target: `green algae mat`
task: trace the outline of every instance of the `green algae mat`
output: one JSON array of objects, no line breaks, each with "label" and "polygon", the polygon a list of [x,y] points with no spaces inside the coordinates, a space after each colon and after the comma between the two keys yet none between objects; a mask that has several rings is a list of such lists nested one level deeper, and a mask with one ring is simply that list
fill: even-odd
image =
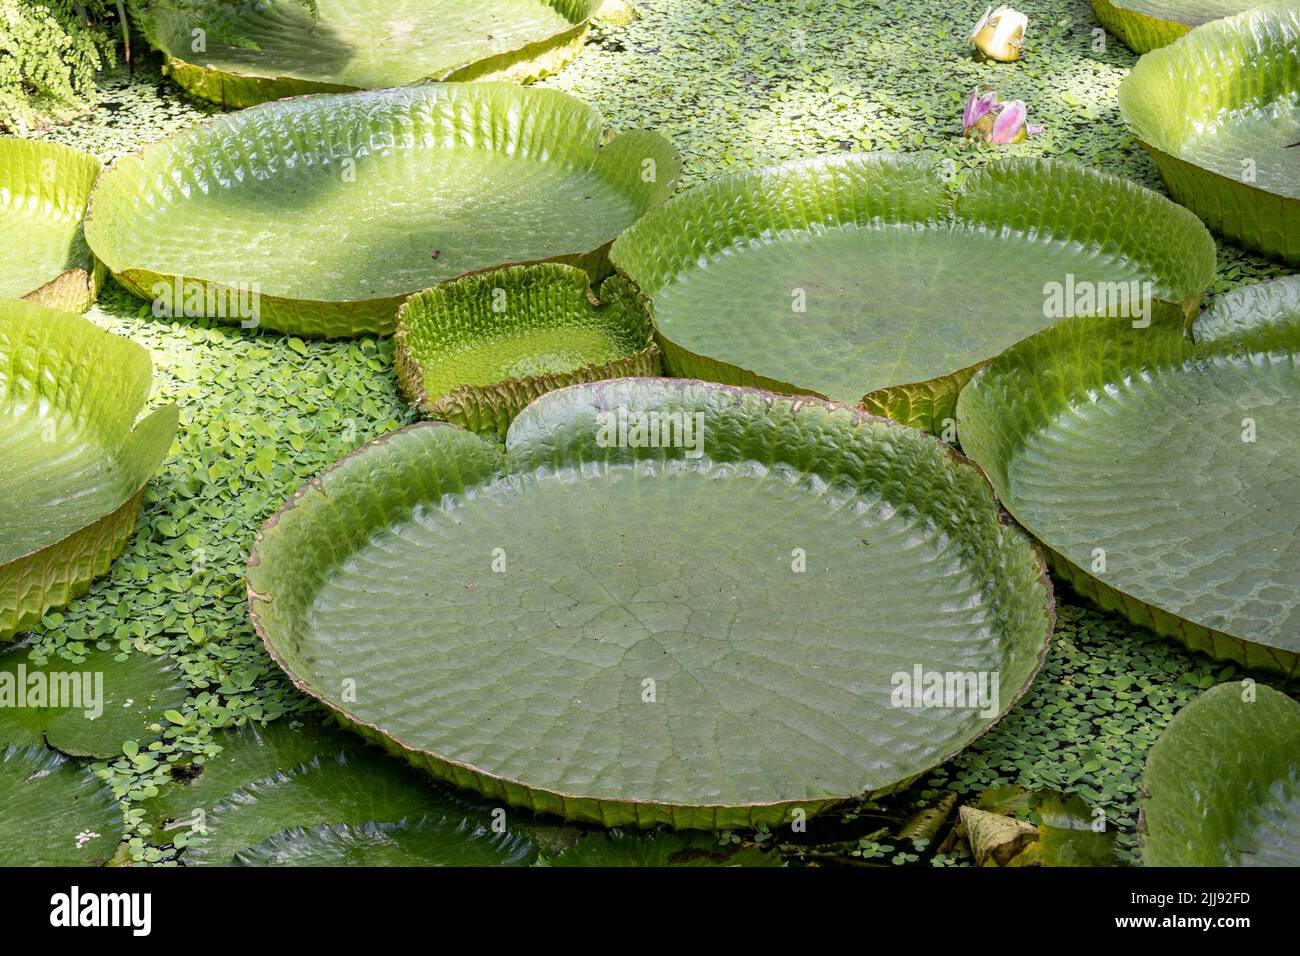
[{"label": "green algae mat", "polygon": [[1251,0],[1092,0],[1093,9],[1097,18],[1109,32],[1119,37],[1129,48],[1139,53],[1145,53],[1171,43],[1194,28],[1214,20],[1235,15],[1259,5]]},{"label": "green algae mat", "polygon": [[592,292],[586,271],[555,263],[492,270],[442,284],[412,297],[400,310],[395,341],[395,363],[399,383],[408,399],[430,417],[504,437],[512,419],[533,399],[556,388],[599,379],[658,374],[660,362],[645,302],[627,282],[614,276],[601,285],[599,298]]},{"label": "green algae mat", "polygon": [[1150,866],[1300,866],[1300,703],[1270,687],[1243,682],[1217,685],[1179,711],[1149,753],[1143,779],[1143,862]]},{"label": "green algae mat", "polygon": [[1141,624],[1215,657],[1290,674],[1300,673],[1300,277],[1288,277],[1224,293],[1197,321],[1190,337],[1166,328],[1134,329],[1124,324],[1102,330],[1077,320],[1054,327],[1009,350],[974,377],[957,404],[961,447],[985,469],[1006,509],[1055,555],[1055,568],[1082,593]]},{"label": "green algae mat", "polygon": [[0,136],[0,235],[5,237],[0,246],[0,298],[24,298],[42,305],[79,313],[87,309],[96,296],[102,275],[82,235],[82,222],[91,188],[100,170],[100,162],[89,154],[56,144]]},{"label": "green algae mat", "polygon": [[116,162],[99,181],[91,199],[85,234],[92,248],[125,286],[154,303],[155,315],[204,316],[301,335],[336,336],[393,332],[397,309],[410,294],[466,272],[518,262],[558,260],[580,265],[595,259],[618,233],[670,192],[681,165],[669,142],[654,133],[628,130],[603,145],[598,112],[563,93],[487,82],[434,84],[390,90],[307,96],[228,114]]},{"label": "green algae mat", "polygon": [[310,5],[298,0],[249,0],[235,3],[156,0],[147,7],[144,24],[148,39],[165,54],[170,77],[191,93],[233,109],[295,95],[400,86],[427,80],[533,80],[553,72],[571,60],[584,41],[597,0],[318,0]]},{"label": "green algae mat", "polygon": [[[960,192],[949,191],[939,170],[923,159],[893,154],[860,154],[805,160],[707,183],[668,201],[621,235],[611,249],[611,261],[651,299],[656,332],[671,374],[864,403],[867,410],[938,433],[951,415],[957,392],[975,368],[1017,341],[1079,308],[1085,313],[1131,311],[1136,321],[1191,314],[1214,273],[1214,243],[1196,218],[1161,196],[1127,181],[1061,161],[1014,159],[993,162],[971,175]],[[1074,289],[1107,290],[1088,304]],[[1059,287],[1060,315],[1052,315],[1051,287]],[[995,296],[978,291],[996,276]]]},{"label": "green algae mat", "polygon": [[[989,729],[1025,690],[1042,661],[1053,620],[1051,591],[1039,555],[1020,530],[1002,520],[985,478],[947,446],[916,430],[812,399],[682,380],[620,379],[550,391],[516,418],[503,445],[445,423],[417,424],[365,445],[298,492],[262,529],[248,562],[248,596],[254,627],[298,688],[319,699],[359,732],[443,780],[531,810],[600,824],[716,828],[787,822],[865,792],[889,791],[944,761]],[[930,696],[932,675],[961,674],[951,696]]]},{"label": "green algae mat", "polygon": [[1259,252],[1295,264],[1300,263],[1300,59],[1295,52],[1300,40],[1300,2],[1262,7],[1199,27],[1175,43],[1144,56],[1120,86],[1119,103],[1122,117],[1159,168],[1172,197],[1198,214],[1213,230]]},{"label": "green algae mat", "polygon": [[16,633],[38,621],[47,609],[62,605],[86,590],[93,578],[104,573],[133,530],[145,484],[165,457],[177,429],[178,409],[170,405],[156,409],[138,424],[134,423],[149,394],[153,369],[146,349],[103,331],[81,317],[16,300],[0,300],[0,501],[5,502],[5,520],[0,525],[0,640],[12,640]]}]

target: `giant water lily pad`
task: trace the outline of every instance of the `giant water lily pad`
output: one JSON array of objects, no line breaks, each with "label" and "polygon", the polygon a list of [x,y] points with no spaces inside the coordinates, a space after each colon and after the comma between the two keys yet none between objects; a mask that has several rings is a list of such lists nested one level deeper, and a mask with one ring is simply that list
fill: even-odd
[{"label": "giant water lily pad", "polygon": [[101,179],[92,197],[85,235],[97,254],[129,289],[156,302],[155,313],[203,315],[300,334],[330,336],[392,332],[398,307],[409,294],[465,272],[522,261],[557,259],[581,265],[596,256],[616,234],[669,192],[681,166],[676,153],[663,137],[644,131],[627,131],[601,147],[601,121],[595,110],[560,92],[494,83],[450,83],[352,94],[310,96],[264,105],[222,117],[118,161]]},{"label": "giant water lily pad", "polygon": [[1143,776],[1142,826],[1145,864],[1153,866],[1300,866],[1300,703],[1268,687],[1232,683],[1216,686],[1183,708],[1152,747]]},{"label": "giant water lily pad", "polygon": [[152,376],[150,354],[137,344],[105,332],[83,318],[16,300],[0,300],[0,499],[6,506],[0,529],[0,640],[7,640],[36,621],[49,609],[66,603],[87,588],[94,577],[104,573],[133,530],[145,484],[164,458],[175,434],[178,419],[176,406],[162,406],[132,427],[149,394]]},{"label": "giant water lily pad", "polygon": [[424,80],[533,80],[558,70],[578,53],[599,0],[353,0],[235,0],[153,0],[143,20],[151,42],[165,53],[170,76],[192,93],[227,107],[240,108],[288,96],[400,86]]},{"label": "giant water lily pad", "polygon": [[1255,9],[1201,26],[1173,44],[1145,55],[1119,89],[1120,111],[1140,143],[1153,157],[1172,196],[1200,216],[1213,230],[1250,248],[1292,263],[1300,263],[1300,69],[1296,52],[1300,39],[1300,3],[1292,2]]},{"label": "giant water lily pad", "polygon": [[531,401],[545,392],[568,385],[605,378],[658,374],[659,356],[644,299],[623,279],[613,276],[602,284],[599,299],[592,293],[587,272],[555,262],[487,271],[442,284],[412,297],[399,312],[395,362],[399,383],[409,400],[431,417],[503,437],[512,419]]},{"label": "giant water lily pad", "polygon": [[1006,508],[1054,554],[1056,567],[1076,588],[1104,606],[1211,655],[1289,673],[1300,672],[1300,277],[1289,277],[1223,294],[1194,324],[1192,338],[1166,328],[1133,329],[1123,322],[1104,330],[1076,321],[1059,325],[1011,349],[977,375],[961,394],[958,412],[961,446],[984,468]]},{"label": "giant water lily pad", "polygon": [[0,137],[0,234],[7,238],[0,246],[0,298],[24,298],[42,305],[78,312],[84,311],[96,297],[103,270],[98,267],[82,235],[82,223],[92,186],[100,170],[100,162],[89,154],[54,143]]},{"label": "giant water lily pad", "polygon": [[[970,177],[959,195],[949,192],[939,171],[922,158],[871,153],[801,161],[705,184],[654,210],[615,241],[610,258],[652,299],[654,323],[672,374],[807,393],[847,402],[863,401],[868,410],[940,433],[959,388],[980,363],[1074,309],[1087,313],[1125,309],[1184,315],[1197,304],[1214,272],[1214,243],[1194,217],[1147,189],[1070,163],[1019,159],[992,163]],[[1102,290],[1117,309],[1101,309]],[[1048,293],[1054,284],[1061,288],[1056,303]]]},{"label": "giant water lily pad", "polygon": [[0,866],[96,866],[109,861],[122,838],[124,820],[110,787],[90,772],[61,755],[43,748],[8,745],[0,747]]},{"label": "giant water lily pad", "polygon": [[[945,445],[918,431],[818,400],[682,380],[620,379],[550,391],[514,420],[504,446],[443,422],[414,425],[366,445],[302,489],[263,527],[249,560],[248,587],[252,619],[270,652],[297,684],[364,734],[440,778],[537,811],[608,825],[714,828],[789,821],[862,793],[886,791],[939,764],[987,730],[1025,689],[1041,663],[1052,621],[1051,592],[1038,555],[1020,530],[1001,521],[986,479]],[[949,673],[971,677],[953,697],[923,698],[923,689]]]},{"label": "giant water lily pad", "polygon": [[1235,15],[1258,5],[1254,0],[1092,0],[1093,12],[1107,30],[1118,37],[1131,49],[1139,53],[1145,53],[1171,43],[1192,29],[1213,20]]}]

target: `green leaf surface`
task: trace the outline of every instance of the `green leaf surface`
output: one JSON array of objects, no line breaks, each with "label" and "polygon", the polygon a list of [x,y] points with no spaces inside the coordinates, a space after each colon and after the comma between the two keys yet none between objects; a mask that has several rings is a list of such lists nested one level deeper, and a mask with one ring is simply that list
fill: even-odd
[{"label": "green leaf surface", "polygon": [[305,720],[282,719],[263,727],[249,726],[221,731],[214,740],[221,752],[172,770],[177,782],[142,804],[150,822],[164,834],[183,834],[186,862],[191,865],[226,865],[233,861],[248,865],[289,865],[369,865],[526,865],[536,856],[536,846],[562,847],[568,838],[563,831],[440,787],[352,735],[310,717]]},{"label": "green leaf surface", "polygon": [[410,401],[431,417],[504,438],[511,421],[530,401],[555,388],[606,378],[658,374],[659,358],[645,302],[625,280],[611,276],[601,287],[599,300],[591,290],[587,272],[557,262],[492,270],[444,283],[412,297],[400,310],[395,344],[398,381]]},{"label": "green leaf surface", "polygon": [[41,748],[10,745],[0,754],[0,866],[15,867],[99,866],[113,857],[123,832],[123,816],[110,788],[91,773],[61,755]]},{"label": "green leaf surface", "polygon": [[984,468],[1006,508],[1055,555],[1055,566],[1077,589],[1106,607],[1213,656],[1290,673],[1300,671],[1300,303],[1300,277],[1288,277],[1226,293],[1196,322],[1190,338],[1175,329],[1118,322],[1103,329],[1081,321],[1065,322],[1010,349],[977,375],[960,396],[958,415],[961,446]]},{"label": "green leaf surface", "polygon": [[1108,31],[1117,36],[1131,49],[1139,53],[1145,53],[1173,42],[1193,28],[1217,19],[1235,15],[1258,5],[1254,0],[1092,0],[1093,9],[1098,20]]},{"label": "green leaf surface", "polygon": [[226,865],[240,852],[290,828],[340,824],[396,823],[432,815],[444,832],[443,839],[453,841],[457,832],[470,842],[492,823],[492,807],[440,788],[378,751],[363,748],[315,756],[293,769],[262,778],[227,795],[204,812],[188,841],[185,860],[189,865]]},{"label": "green leaf surface", "polygon": [[212,807],[234,792],[265,778],[289,772],[319,755],[352,757],[364,749],[364,743],[335,729],[322,727],[316,719],[304,721],[285,718],[261,727],[253,724],[221,730],[214,735],[214,742],[221,750],[197,762],[178,765],[173,771],[178,780],[175,785],[163,788],[157,796],[143,802],[150,819],[156,823],[164,824],[189,818],[196,809]]},{"label": "green leaf surface", "polygon": [[749,845],[720,843],[718,836],[712,833],[663,831],[652,833],[627,832],[615,829],[605,833],[590,833],[556,855],[542,855],[536,865],[548,867],[784,867],[780,853]]},{"label": "green leaf surface", "polygon": [[1143,779],[1144,864],[1153,866],[1300,866],[1300,703],[1268,687],[1228,683],[1213,688],[1179,711],[1150,751]]},{"label": "green leaf surface", "polygon": [[[970,177],[961,193],[950,193],[932,160],[892,154],[856,154],[806,160],[706,183],[652,211],[615,241],[610,259],[652,299],[655,326],[672,374],[820,395],[843,403],[898,386],[927,386],[934,394],[923,410],[905,390],[900,401],[876,393],[871,409],[936,432],[972,368],[1049,323],[1048,285],[1121,284],[1135,313],[1148,301],[1153,310],[1184,318],[1199,301],[1214,272],[1214,243],[1194,218],[1159,195],[1131,183],[1065,162],[1021,159],[995,161]],[[1085,315],[1106,310],[1084,304]]]},{"label": "green leaf surface", "polygon": [[1176,42],[1144,56],[1119,88],[1119,106],[1125,121],[1159,167],[1171,195],[1202,218],[1214,230],[1250,248],[1295,264],[1300,263],[1300,126],[1300,59],[1295,52],[1300,39],[1300,3],[1294,1],[1261,7],[1199,27]]},{"label": "green leaf surface", "polygon": [[165,456],[176,431],[178,416],[176,406],[159,407],[138,424],[134,422],[149,394],[152,373],[149,354],[143,347],[103,331],[81,317],[16,300],[0,300],[0,501],[6,502],[5,520],[0,525],[0,640],[5,640],[86,589],[93,577],[104,573],[134,527],[142,489]]},{"label": "green leaf surface", "polygon": [[[798,809],[811,814],[864,791],[888,791],[948,758],[990,727],[1025,688],[1041,662],[1052,619],[1050,591],[1038,557],[1019,530],[1002,524],[983,476],[930,436],[839,406],[698,382],[626,379],[571,387],[543,395],[519,416],[501,447],[448,424],[418,424],[367,445],[305,487],[263,528],[250,559],[248,581],[252,617],[272,654],[298,684],[359,730],[442,779],[539,811],[590,822],[707,828],[787,821]],[[1001,692],[989,708],[901,706],[895,692],[916,670],[997,673]]]},{"label": "green leaf surface", "polygon": [[519,834],[499,833],[463,818],[434,820],[422,818],[414,822],[354,825],[339,824],[308,829],[296,828],[287,830],[235,855],[234,864],[241,866],[363,866],[367,867],[510,866],[526,865],[536,857],[536,847]]},{"label": "green leaf surface", "polygon": [[101,274],[82,234],[82,222],[93,182],[100,171],[100,162],[89,154],[62,145],[0,136],[0,234],[8,240],[0,244],[0,298],[25,298],[42,305],[80,313],[95,299]]},{"label": "green leaf surface", "polygon": [[189,689],[173,663],[137,652],[118,662],[115,652],[95,650],[77,664],[58,657],[40,665],[29,661],[25,649],[0,654],[0,739],[34,745],[48,745],[68,755],[107,758],[120,756],[124,741],[153,737],[152,725],[164,719],[163,711],[184,704]]},{"label": "green leaf surface", "polygon": [[157,0],[148,7],[144,25],[151,42],[166,53],[170,75],[192,93],[233,109],[294,95],[402,86],[425,80],[508,79],[528,82],[556,71],[577,55],[598,0],[339,0],[317,0],[309,6],[298,0],[241,0],[235,2],[180,0]]},{"label": "green leaf surface", "polygon": [[[336,336],[393,331],[397,309],[409,294],[466,272],[517,262],[556,259],[580,265],[595,258],[615,235],[670,192],[681,164],[670,144],[657,134],[629,130],[601,147],[601,120],[596,110],[563,93],[488,82],[439,84],[350,94],[308,96],[267,104],[222,117],[116,162],[96,185],[86,226],[87,241],[118,278],[137,295],[162,301],[174,314],[196,314],[303,335]],[[157,242],[158,228],[165,228],[168,242]]]}]

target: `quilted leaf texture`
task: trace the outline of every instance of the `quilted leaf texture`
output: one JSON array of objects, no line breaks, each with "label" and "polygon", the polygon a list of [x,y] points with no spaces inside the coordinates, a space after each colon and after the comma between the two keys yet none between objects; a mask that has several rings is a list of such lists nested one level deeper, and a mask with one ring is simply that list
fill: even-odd
[{"label": "quilted leaf texture", "polygon": [[1120,86],[1119,103],[1125,121],[1158,166],[1171,195],[1202,218],[1211,229],[1249,248],[1294,264],[1300,263],[1300,147],[1300,59],[1295,52],[1300,39],[1300,4],[1293,0],[1206,23],[1172,44],[1145,56]]},{"label": "quilted leaf texture", "polygon": [[[549,391],[513,421],[504,446],[442,422],[414,425],[364,446],[302,489],[263,527],[249,560],[248,591],[253,624],[290,678],[362,734],[436,777],[530,810],[598,824],[708,829],[785,822],[865,792],[888,792],[942,762],[987,730],[1027,687],[1041,663],[1053,618],[1051,591],[1039,556],[1020,529],[1002,521],[985,478],[946,445],[918,431],[819,400],[684,380],[616,379]],[[951,708],[927,706],[900,691],[914,675],[984,674],[986,707],[953,698]]]},{"label": "quilted leaf texture", "polygon": [[1220,659],[1295,675],[1300,666],[1300,276],[1235,289],[1217,299],[1187,335],[1166,327],[1135,329],[1125,322],[1103,330],[1079,321],[1062,323],[1013,347],[976,375],[958,401],[958,433],[963,449],[983,467],[1007,510],[1048,548],[1056,569],[1083,594],[1145,626]]},{"label": "quilted leaf texture", "polygon": [[170,76],[191,93],[229,108],[241,108],[276,99],[307,94],[402,86],[427,80],[504,80],[527,82],[554,73],[574,58],[584,42],[598,0],[360,0],[317,0],[314,12],[298,0],[246,0],[234,3],[212,2],[205,5],[169,0],[154,0],[142,18],[147,37],[165,55]]},{"label": "quilted leaf texture", "polygon": [[1251,0],[1092,0],[1093,11],[1099,22],[1111,33],[1118,37],[1131,49],[1138,53],[1145,53],[1173,42],[1193,28],[1216,19],[1232,16],[1259,5]]},{"label": "quilted leaf texture", "polygon": [[1149,753],[1143,779],[1142,827],[1144,864],[1151,866],[1300,866],[1300,703],[1269,687],[1228,683],[1214,687],[1183,708],[1171,721]]},{"label": "quilted leaf texture", "polygon": [[399,383],[406,397],[429,417],[504,438],[511,421],[532,400],[558,387],[606,378],[657,375],[660,361],[644,299],[623,278],[611,277],[602,285],[599,299],[592,293],[587,272],[564,264],[548,263],[491,270],[444,283],[412,297],[399,311],[395,362]]},{"label": "quilted leaf texture", "polygon": [[0,245],[0,298],[23,298],[41,305],[81,313],[94,301],[103,276],[82,235],[82,222],[93,183],[101,169],[98,159],[86,153],[54,143],[0,137],[0,235],[12,238]]},{"label": "quilted leaf texture", "polygon": [[[957,392],[978,366],[1013,343],[1070,314],[1145,313],[1154,320],[1182,321],[1193,313],[1214,273],[1214,242],[1195,217],[1153,192],[1121,179],[1062,161],[1013,159],[990,163],[955,194],[946,187],[940,171],[924,158],[889,154],[845,154],[795,162],[704,184],[654,209],[615,241],[610,259],[652,301],[654,326],[670,374],[861,403],[865,409],[938,434],[952,418]],[[1063,290],[1060,314],[1052,313],[1049,289]],[[1089,302],[1071,293],[1078,287],[1102,290]]]},{"label": "quilted leaf texture", "polygon": [[555,91],[486,82],[437,84],[349,94],[304,96],[223,116],[118,161],[102,176],[92,196],[85,237],[123,285],[173,315],[201,315],[300,335],[331,336],[392,333],[398,308],[410,294],[468,272],[519,262],[555,260],[594,268],[617,233],[668,194],[680,171],[680,158],[664,138],[645,131],[626,131],[602,147],[600,114],[580,101]]},{"label": "quilted leaf texture", "polygon": [[0,501],[5,502],[5,519],[0,525],[0,640],[10,640],[52,607],[61,606],[85,590],[93,578],[104,573],[133,530],[144,486],[163,460],[175,434],[178,417],[176,406],[160,406],[136,425],[135,421],[149,394],[153,368],[147,350],[106,332],[81,317],[16,300],[0,300]]}]

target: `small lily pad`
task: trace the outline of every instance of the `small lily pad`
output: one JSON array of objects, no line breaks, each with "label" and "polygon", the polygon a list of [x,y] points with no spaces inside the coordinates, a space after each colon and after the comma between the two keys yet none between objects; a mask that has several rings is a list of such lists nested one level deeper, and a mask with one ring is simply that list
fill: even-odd
[{"label": "small lily pad", "polygon": [[552,263],[492,270],[448,282],[412,296],[399,312],[396,339],[396,369],[404,394],[426,414],[480,432],[491,432],[504,437],[511,421],[532,399],[559,387],[606,378],[658,374],[660,362],[645,302],[625,280],[612,276],[601,286],[599,300],[591,291],[586,271]]},{"label": "small lily pad", "polygon": [[1143,779],[1144,800],[1142,805],[1143,861],[1150,866],[1300,866],[1300,703],[1267,686],[1226,683],[1209,690],[1178,712],[1150,751]]},{"label": "small lily pad", "polygon": [[1169,45],[1144,56],[1119,88],[1119,104],[1122,117],[1159,168],[1171,195],[1202,218],[1211,229],[1252,249],[1294,264],[1300,263],[1300,95],[1300,70],[1296,69],[1296,50],[1300,40],[1300,5],[1293,2],[1264,6],[1201,26]]}]

